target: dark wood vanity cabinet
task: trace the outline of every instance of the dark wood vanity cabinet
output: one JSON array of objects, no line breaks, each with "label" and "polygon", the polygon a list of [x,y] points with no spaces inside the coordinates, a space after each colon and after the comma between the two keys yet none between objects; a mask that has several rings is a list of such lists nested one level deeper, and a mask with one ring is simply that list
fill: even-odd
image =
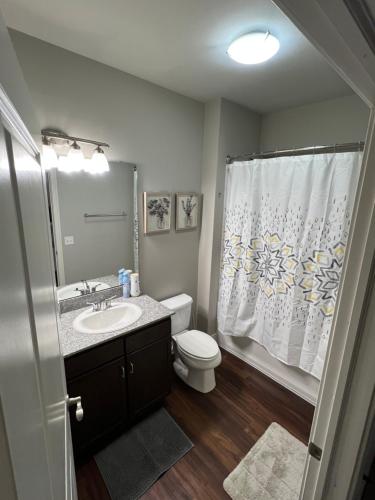
[{"label": "dark wood vanity cabinet", "polygon": [[70,397],[81,396],[84,415],[82,422],[77,421],[75,415],[75,407],[70,408],[70,417],[74,450],[77,455],[95,450],[128,426],[162,400],[169,393],[171,384],[171,330],[170,317],[159,322],[69,357],[65,359],[65,365],[68,393]]},{"label": "dark wood vanity cabinet", "polygon": [[170,382],[171,344],[169,339],[163,339],[132,353],[126,356],[127,364],[128,408],[129,418],[133,420],[144,412],[151,405],[167,395],[170,389]]}]

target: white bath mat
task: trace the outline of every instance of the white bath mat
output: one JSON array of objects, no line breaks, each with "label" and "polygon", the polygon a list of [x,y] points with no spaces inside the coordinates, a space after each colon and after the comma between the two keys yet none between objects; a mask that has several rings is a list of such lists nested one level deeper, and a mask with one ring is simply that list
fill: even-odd
[{"label": "white bath mat", "polygon": [[307,452],[307,447],[277,423],[272,423],[246,456],[224,481],[223,485],[225,490],[233,500],[298,500],[300,491]]}]

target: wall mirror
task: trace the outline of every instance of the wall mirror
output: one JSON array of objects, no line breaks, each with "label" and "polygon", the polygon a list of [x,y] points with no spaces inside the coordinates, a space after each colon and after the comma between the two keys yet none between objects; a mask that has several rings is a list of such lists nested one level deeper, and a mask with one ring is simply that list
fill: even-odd
[{"label": "wall mirror", "polygon": [[118,286],[117,271],[122,268],[138,272],[138,224],[137,201],[137,170],[134,164],[122,162],[109,162],[110,171],[99,174],[93,174],[82,171],[69,173],[55,169],[47,171],[46,178],[52,240],[57,297],[59,301]]}]

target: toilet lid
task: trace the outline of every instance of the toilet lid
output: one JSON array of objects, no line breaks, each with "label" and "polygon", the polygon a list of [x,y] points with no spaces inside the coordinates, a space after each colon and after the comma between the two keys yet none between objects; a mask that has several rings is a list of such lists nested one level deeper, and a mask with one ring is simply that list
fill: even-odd
[{"label": "toilet lid", "polygon": [[196,330],[191,330],[181,334],[177,336],[176,341],[179,348],[186,353],[198,358],[205,359],[210,359],[214,357],[218,354],[219,350],[218,346],[215,340],[209,335],[203,332]]}]

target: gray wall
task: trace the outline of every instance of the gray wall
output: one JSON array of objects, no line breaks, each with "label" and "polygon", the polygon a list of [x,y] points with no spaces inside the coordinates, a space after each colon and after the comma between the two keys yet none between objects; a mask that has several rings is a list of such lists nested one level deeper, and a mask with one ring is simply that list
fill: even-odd
[{"label": "gray wall", "polygon": [[30,133],[37,133],[39,129],[39,125],[27,86],[13,46],[4,20],[0,11],[0,83],[27,127]]},{"label": "gray wall", "polygon": [[223,205],[223,198],[225,179],[226,155],[238,152],[258,151],[260,128],[260,115],[244,107],[224,99],[216,99],[206,104],[202,171],[202,190],[204,197],[204,206],[202,222],[202,234],[199,253],[198,292],[198,327],[211,334],[216,333],[216,316],[221,244]]},{"label": "gray wall", "polygon": [[[110,172],[99,175],[93,175],[84,172],[66,173],[57,171],[57,187],[60,218],[61,233],[62,237],[65,279],[66,285],[83,279],[93,278],[116,274],[119,268],[134,269],[133,250],[133,165],[120,162],[110,162]],[[121,213],[123,210],[127,217],[84,218],[83,214],[108,213]],[[64,245],[64,236],[74,236],[74,245]]]},{"label": "gray wall", "polygon": [[[108,155],[110,160],[134,163],[139,167],[139,208],[142,213],[141,191],[200,191],[201,165],[204,108],[202,104],[117,70],[15,31],[11,31],[11,36],[42,127],[50,126],[62,129],[70,134],[105,141],[112,145]],[[143,224],[141,219],[140,234],[140,272],[143,291],[159,299],[184,291],[196,298],[199,231],[176,233],[173,229],[167,234],[143,236]],[[172,226],[174,223],[174,215],[172,206]]]},{"label": "gray wall", "polygon": [[335,99],[315,103],[266,114],[262,116],[260,147],[262,151],[273,150],[283,148],[303,147],[319,145],[327,145],[346,142],[355,142],[365,139],[369,114],[369,109],[357,95],[352,95]]}]

